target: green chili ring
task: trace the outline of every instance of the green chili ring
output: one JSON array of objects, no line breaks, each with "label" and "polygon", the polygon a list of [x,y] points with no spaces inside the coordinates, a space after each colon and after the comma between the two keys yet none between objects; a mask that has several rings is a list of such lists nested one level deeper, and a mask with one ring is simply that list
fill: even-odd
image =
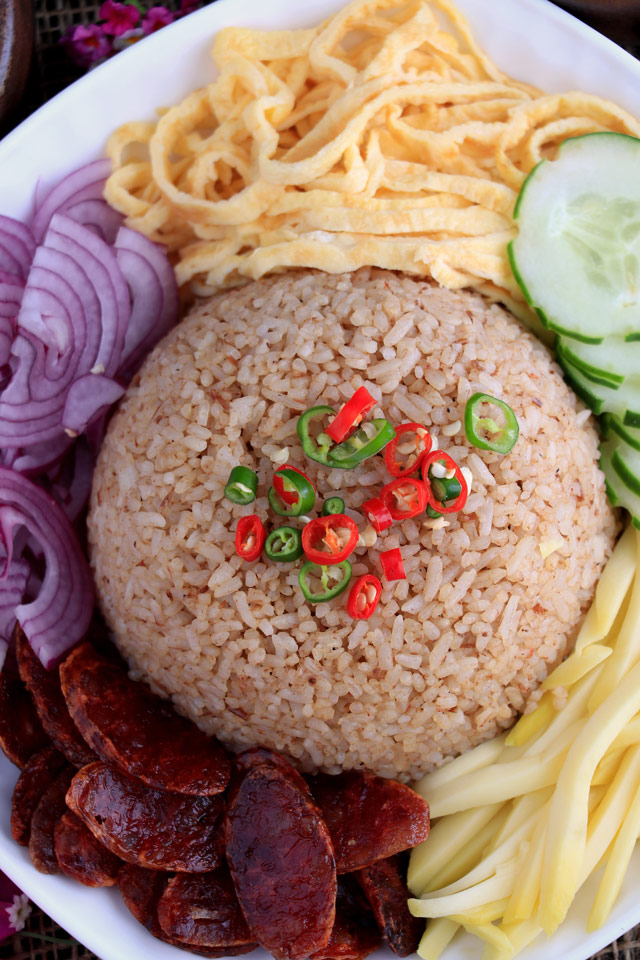
[{"label": "green chili ring", "polygon": [[[321,565],[308,561],[301,567],[298,578],[300,587],[305,598],[310,603],[315,604],[331,600],[345,591],[351,579],[352,571],[351,564],[347,559],[339,563],[328,566]],[[309,573],[320,571],[320,579],[323,589],[321,593],[313,593],[308,580]],[[330,579],[334,577],[337,572],[341,572],[342,576],[332,587],[329,585]]]},{"label": "green chili ring", "polygon": [[[517,441],[519,434],[519,425],[514,412],[508,404],[499,399],[483,393],[476,393],[469,398],[465,407],[464,420],[465,431],[468,440],[475,447],[503,454],[509,453]],[[492,404],[500,409],[504,416],[504,423],[501,427],[496,421],[489,417],[482,418],[478,416],[478,409],[482,403]],[[497,435],[494,440],[484,438],[478,434],[478,429],[484,429],[487,433]]]},{"label": "green chili ring", "polygon": [[258,478],[256,473],[246,466],[238,465],[231,470],[224,492],[225,497],[235,504],[246,505],[252,502],[256,499],[256,494],[258,483]]},{"label": "green chili ring", "polygon": [[273,530],[267,537],[264,549],[267,557],[271,560],[277,562],[292,562],[296,560],[301,556],[303,551],[300,531],[290,526],[283,526]]},{"label": "green chili ring", "polygon": [[325,499],[322,509],[322,516],[327,516],[339,514],[343,514],[345,511],[345,501],[340,497],[335,496]]},{"label": "green chili ring", "polygon": [[299,418],[297,422],[297,433],[302,445],[305,455],[311,459],[326,466],[328,462],[328,456],[329,450],[333,443],[325,433],[320,433],[315,439],[309,432],[312,421],[325,417],[335,415],[335,408],[325,405],[320,405],[308,409]]}]

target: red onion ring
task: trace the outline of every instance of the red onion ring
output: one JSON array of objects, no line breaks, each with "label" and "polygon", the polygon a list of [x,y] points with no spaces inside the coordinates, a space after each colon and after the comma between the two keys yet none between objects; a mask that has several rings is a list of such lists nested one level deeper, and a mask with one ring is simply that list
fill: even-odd
[{"label": "red onion ring", "polygon": [[0,668],[1,670],[9,643],[16,621],[16,608],[23,598],[30,575],[30,565],[24,560],[14,560],[8,573],[4,579],[0,580]]},{"label": "red onion ring", "polygon": [[36,241],[29,227],[19,221],[0,215],[0,268],[23,279],[27,276],[36,247]]},{"label": "red onion ring", "polygon": [[51,219],[55,213],[64,211],[66,207],[85,200],[102,199],[104,183],[111,172],[111,162],[107,159],[102,159],[86,165],[72,172],[60,181],[37,205],[30,225],[33,235],[38,243],[42,242],[48,228]]},{"label": "red onion ring", "polygon": [[124,343],[120,371],[132,373],[150,350],[168,331],[177,322],[179,307],[178,291],[174,272],[162,247],[154,243],[142,234],[122,226],[117,236],[115,244],[117,261],[129,286],[132,306]]},{"label": "red onion ring", "polygon": [[36,599],[28,603],[22,603],[15,609],[16,617],[35,651],[47,669],[55,665],[66,651],[83,639],[89,626],[94,604],[93,588],[90,571],[70,522],[56,502],[32,481],[10,469],[0,467],[0,534],[4,542],[6,553],[4,577],[13,569],[13,535],[16,528],[24,526],[42,550],[46,565],[43,583]]}]

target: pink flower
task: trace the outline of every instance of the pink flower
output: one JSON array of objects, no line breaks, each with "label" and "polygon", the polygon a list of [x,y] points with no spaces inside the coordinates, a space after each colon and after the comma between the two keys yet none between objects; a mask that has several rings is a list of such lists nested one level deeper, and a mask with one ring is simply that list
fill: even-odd
[{"label": "pink flower", "polygon": [[80,66],[87,67],[109,56],[111,52],[111,45],[100,26],[92,24],[88,26],[78,25],[69,28],[62,41],[66,48],[68,54],[73,61]]},{"label": "pink flower", "polygon": [[102,28],[105,33],[115,36],[119,36],[135,27],[138,23],[140,19],[140,12],[133,4],[116,2],[116,0],[106,0],[102,4],[99,11],[99,17],[103,21]]},{"label": "pink flower", "polygon": [[155,6],[150,8],[144,17],[142,24],[143,30],[146,35],[150,34],[173,22],[173,13],[163,6]]},{"label": "pink flower", "polygon": [[195,11],[200,5],[200,0],[181,0],[180,11],[180,16],[185,16]]},{"label": "pink flower", "polygon": [[25,922],[31,912],[31,906],[25,894],[4,874],[0,872],[0,942],[16,932],[20,932],[25,927]]}]

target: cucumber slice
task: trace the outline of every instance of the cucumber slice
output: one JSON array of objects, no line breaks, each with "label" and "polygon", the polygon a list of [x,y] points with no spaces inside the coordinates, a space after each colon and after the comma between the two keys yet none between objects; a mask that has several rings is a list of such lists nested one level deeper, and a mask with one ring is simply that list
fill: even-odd
[{"label": "cucumber slice", "polygon": [[513,270],[527,300],[550,329],[586,343],[601,343],[607,335],[640,337],[640,139],[621,134],[602,132],[569,139],[560,146],[555,161],[542,160],[532,171],[523,185],[514,212],[520,231],[510,245],[509,255]]},{"label": "cucumber slice", "polygon": [[593,382],[616,390],[625,379],[622,375],[614,374],[593,365],[576,352],[575,346],[586,347],[592,349],[604,348],[609,338],[605,339],[602,344],[583,344],[565,337],[559,337],[556,346],[557,355],[581,373],[585,377]]},{"label": "cucumber slice", "polygon": [[629,446],[640,451],[640,428],[624,425],[617,416],[610,414],[605,414],[602,418],[602,426],[605,436],[610,436],[615,433],[620,438]]},{"label": "cucumber slice", "polygon": [[582,400],[597,414],[608,413],[615,414],[625,426],[640,426],[640,382],[628,380],[619,385],[605,385],[585,376],[583,372],[575,367],[563,352],[559,349],[557,357],[563,368],[567,381]]},{"label": "cucumber slice", "polygon": [[640,529],[640,497],[631,490],[624,482],[615,468],[613,462],[614,458],[618,452],[618,439],[614,438],[605,442],[601,447],[600,467],[604,472],[608,496],[613,506],[621,506],[628,510],[631,515],[632,524]]},{"label": "cucumber slice", "polygon": [[612,451],[611,458],[611,464],[615,472],[625,485],[632,493],[640,498],[640,451],[635,450],[627,445],[624,441],[618,439],[616,448]]},{"label": "cucumber slice", "polygon": [[628,377],[640,379],[640,342],[630,342],[619,336],[608,336],[598,345],[582,343],[565,337],[559,338],[558,342],[570,362],[587,376],[601,381],[605,380],[615,384],[622,384]]}]

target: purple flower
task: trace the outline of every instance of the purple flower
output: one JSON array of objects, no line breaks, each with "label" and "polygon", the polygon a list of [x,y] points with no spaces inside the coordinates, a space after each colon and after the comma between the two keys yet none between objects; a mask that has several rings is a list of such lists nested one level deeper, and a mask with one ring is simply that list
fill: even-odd
[{"label": "purple flower", "polygon": [[127,3],[121,3],[116,0],[106,0],[102,4],[99,11],[99,17],[103,21],[102,28],[104,33],[116,36],[120,36],[134,28],[138,23],[140,19],[140,12],[134,5]]},{"label": "purple flower", "polygon": [[7,876],[0,871],[0,942],[23,929],[26,921],[31,912],[31,906],[27,897]]},{"label": "purple flower", "polygon": [[163,6],[155,6],[150,8],[144,17],[142,24],[143,30],[146,36],[173,22],[173,13]]},{"label": "purple flower", "polygon": [[100,26],[92,24],[88,26],[78,25],[69,28],[62,41],[71,59],[80,66],[87,67],[109,56],[111,52],[111,44]]}]

